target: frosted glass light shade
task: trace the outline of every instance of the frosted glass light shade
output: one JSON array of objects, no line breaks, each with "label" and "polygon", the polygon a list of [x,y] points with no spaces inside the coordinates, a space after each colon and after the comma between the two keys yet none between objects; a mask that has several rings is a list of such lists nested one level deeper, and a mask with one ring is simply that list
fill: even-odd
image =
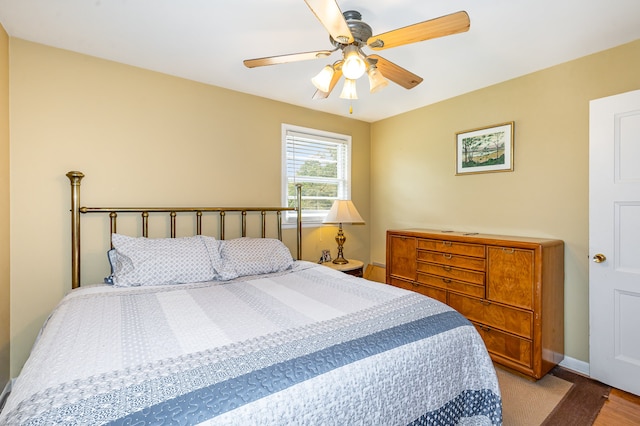
[{"label": "frosted glass light shade", "polygon": [[311,80],[314,86],[319,90],[323,92],[329,92],[330,84],[333,77],[335,71],[333,67],[329,65],[327,65],[314,77]]},{"label": "frosted glass light shade", "polygon": [[345,78],[354,80],[359,78],[363,75],[366,70],[366,64],[364,60],[358,51],[357,46],[349,45],[344,50],[344,62],[342,66],[342,71]]},{"label": "frosted glass light shade", "polygon": [[375,93],[388,85],[388,81],[382,74],[375,66],[370,66],[368,73],[370,88],[370,93]]},{"label": "frosted glass light shade", "polygon": [[351,200],[335,200],[323,223],[338,223],[363,224],[365,223]]},{"label": "frosted glass light shade", "polygon": [[345,79],[344,85],[342,91],[340,95],[340,98],[345,99],[358,99],[357,95],[356,86],[356,81],[351,79]]}]

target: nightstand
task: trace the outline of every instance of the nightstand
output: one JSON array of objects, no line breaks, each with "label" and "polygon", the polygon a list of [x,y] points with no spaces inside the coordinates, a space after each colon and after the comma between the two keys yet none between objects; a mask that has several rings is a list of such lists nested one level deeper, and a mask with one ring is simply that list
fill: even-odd
[{"label": "nightstand", "polygon": [[363,262],[358,260],[351,259],[347,259],[349,263],[345,264],[336,264],[330,261],[328,262],[323,262],[322,265],[345,273],[351,275],[358,277],[363,277]]}]

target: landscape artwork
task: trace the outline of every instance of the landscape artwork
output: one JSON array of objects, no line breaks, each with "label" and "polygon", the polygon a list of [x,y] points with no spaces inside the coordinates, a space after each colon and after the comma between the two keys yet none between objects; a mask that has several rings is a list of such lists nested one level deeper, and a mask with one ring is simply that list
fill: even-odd
[{"label": "landscape artwork", "polygon": [[456,175],[494,172],[513,171],[514,121],[501,124],[456,133]]}]

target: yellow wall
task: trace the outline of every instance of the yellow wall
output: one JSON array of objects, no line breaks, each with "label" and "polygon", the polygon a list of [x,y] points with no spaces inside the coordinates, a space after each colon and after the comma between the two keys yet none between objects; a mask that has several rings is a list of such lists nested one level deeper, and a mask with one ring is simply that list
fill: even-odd
[{"label": "yellow wall", "polygon": [[[10,42],[11,102],[11,202],[12,224],[11,247],[11,374],[17,375],[46,316],[70,287],[69,202],[69,183],[64,173],[79,169],[87,175],[82,182],[82,204],[89,205],[279,205],[281,172],[281,124],[285,123],[353,135],[352,198],[365,219],[369,220],[369,192],[370,124],[293,106],[12,38]],[[306,260],[317,260],[323,247],[335,251],[335,226],[307,230],[303,255]],[[349,255],[368,262],[369,231],[367,225],[346,228]],[[99,252],[99,268],[83,263],[86,283],[100,281],[108,272],[104,252]]]},{"label": "yellow wall", "polygon": [[[202,84],[11,38],[9,42],[11,153],[10,193],[11,221],[11,376],[17,375],[46,316],[69,288],[69,186],[65,173],[71,169],[84,171],[82,204],[167,204],[168,194],[173,205],[214,204],[279,204],[281,122],[353,135],[353,199],[368,225],[347,227],[347,256],[385,263],[385,230],[390,228],[431,227],[560,238],[566,242],[566,355],[588,362],[588,100],[640,88],[640,41],[580,59],[385,120],[369,124]],[[454,133],[458,131],[514,120],[515,124],[515,172],[455,177]],[[306,229],[304,251],[306,260],[316,260],[323,248],[335,249],[335,227]],[[107,268],[102,251],[83,264],[85,282],[100,281]],[[8,270],[8,254],[3,255],[0,244],[0,271]],[[0,192],[10,184],[0,165]],[[6,66],[0,66],[0,81],[6,81]],[[7,43],[0,40],[0,52],[7,52]],[[0,120],[8,119],[0,109]]]},{"label": "yellow wall", "polygon": [[[385,230],[415,227],[424,227],[527,236],[551,237],[565,240],[565,352],[570,357],[587,362],[589,358],[588,309],[588,143],[589,100],[640,88],[640,40],[632,43],[563,64],[372,124],[371,199],[371,261],[385,263]],[[515,171],[511,172],[455,176],[455,132],[515,120]]]},{"label": "yellow wall", "polygon": [[9,203],[9,104],[9,39],[3,27],[0,24],[0,392],[9,379],[10,349],[10,285],[9,266],[10,262],[9,247],[10,224]]}]

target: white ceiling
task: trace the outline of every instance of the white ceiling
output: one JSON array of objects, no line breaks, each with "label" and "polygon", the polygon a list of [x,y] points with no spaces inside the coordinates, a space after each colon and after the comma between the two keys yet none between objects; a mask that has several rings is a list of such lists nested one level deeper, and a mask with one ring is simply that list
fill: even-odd
[{"label": "white ceiling", "polygon": [[332,48],[327,32],[302,0],[0,0],[0,21],[10,36],[73,51],[309,108],[372,122],[631,41],[640,39],[640,0],[338,0],[341,11],[358,10],[376,34],[462,10],[468,11],[472,25],[468,32],[384,50],[376,53],[424,78],[416,88],[408,90],[392,83],[377,94],[369,94],[366,76],[358,81],[358,100],[353,101],[353,114],[349,116],[349,101],[338,98],[341,82],[327,100],[311,100],[315,89],[309,81],[322,67],[338,58],[338,51],[329,58],[249,69],[241,63],[245,59]]}]

